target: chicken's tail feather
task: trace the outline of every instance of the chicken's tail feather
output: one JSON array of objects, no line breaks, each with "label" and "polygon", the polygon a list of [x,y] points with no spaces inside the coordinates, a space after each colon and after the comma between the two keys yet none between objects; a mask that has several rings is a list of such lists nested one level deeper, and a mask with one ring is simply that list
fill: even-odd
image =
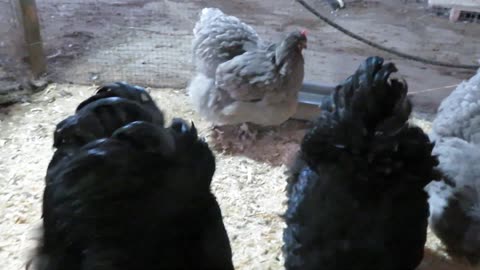
[{"label": "chicken's tail feather", "polygon": [[341,85],[337,89],[334,95],[334,100],[336,104],[337,110],[341,118],[355,118],[355,121],[361,121],[366,129],[378,133],[395,133],[406,124],[410,115],[412,107],[407,95],[408,89],[407,83],[403,80],[389,77],[398,70],[393,63],[389,63],[385,64],[383,59],[379,57],[370,57],[360,65],[355,74],[350,77]]},{"label": "chicken's tail feather", "polygon": [[204,8],[200,13],[200,18],[195,25],[193,31],[195,36],[197,36],[199,32],[208,27],[213,22],[219,18],[225,16],[225,15],[220,9],[216,8]]},{"label": "chicken's tail feather", "polygon": [[440,177],[439,171],[434,168],[438,165],[438,160],[432,154],[433,145],[426,134],[418,127],[409,126],[408,121],[412,108],[411,104],[407,96],[408,86],[403,80],[390,78],[391,74],[397,71],[395,65],[391,63],[384,64],[383,58],[378,57],[370,57],[360,65],[355,74],[351,76],[342,84],[338,86],[333,95],[334,113],[327,112],[323,113],[313,129],[307,133],[302,144],[302,151],[305,159],[311,166],[325,161],[345,163],[347,168],[354,168],[357,173],[367,179],[378,179],[378,186],[385,186],[385,179],[389,179],[391,175],[409,175],[408,180],[403,179],[400,181],[412,181],[417,186],[423,186]]},{"label": "chicken's tail feather", "polygon": [[210,93],[215,92],[211,90],[215,85],[215,81],[201,73],[198,73],[192,80],[187,88],[187,92],[194,107],[194,109],[202,115],[208,112],[211,105],[210,103],[211,101]]},{"label": "chicken's tail feather", "polygon": [[164,126],[164,116],[149,94],[144,88],[122,82],[116,82],[103,85],[98,88],[96,93],[79,104],[74,114],[68,117],[57,124],[54,134],[54,146],[64,154],[71,151],[76,151],[80,147],[94,140],[102,138],[108,137],[117,129],[128,123],[135,121],[145,121],[160,126]]},{"label": "chicken's tail feather", "polygon": [[97,100],[109,97],[121,97],[126,98],[132,100],[137,100],[140,95],[144,95],[143,99],[151,99],[150,95],[146,91],[146,90],[140,87],[128,84],[124,82],[115,82],[113,83],[105,84],[98,87],[95,94],[89,98],[85,100],[78,105],[77,110],[78,111],[87,105]]},{"label": "chicken's tail feather", "polygon": [[76,110],[77,113],[82,109],[88,105],[97,101],[112,97],[116,97],[121,98],[135,102],[146,109],[149,110],[155,120],[154,121],[162,125],[164,124],[164,118],[163,114],[155,103],[150,95],[147,90],[142,87],[136,85],[132,85],[125,82],[115,82],[113,83],[105,84],[99,87],[94,95],[93,95],[79,104]]},{"label": "chicken's tail feather", "polygon": [[208,19],[222,16],[226,16],[225,15],[220,9],[216,8],[205,8],[201,10],[201,15],[200,17],[201,21],[208,20]]}]

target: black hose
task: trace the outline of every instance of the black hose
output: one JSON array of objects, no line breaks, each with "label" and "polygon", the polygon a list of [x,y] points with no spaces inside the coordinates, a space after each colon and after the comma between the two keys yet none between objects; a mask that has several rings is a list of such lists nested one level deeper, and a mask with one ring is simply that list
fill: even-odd
[{"label": "black hose", "polygon": [[375,48],[406,59],[432,65],[439,66],[454,68],[467,69],[476,70],[480,68],[480,65],[470,65],[454,64],[432,60],[419,57],[400,52],[394,49],[388,48],[368,40],[360,36],[355,34],[339,25],[320,13],[306,2],[302,0],[295,0],[299,3],[310,12],[320,19],[336,29],[351,37]]}]

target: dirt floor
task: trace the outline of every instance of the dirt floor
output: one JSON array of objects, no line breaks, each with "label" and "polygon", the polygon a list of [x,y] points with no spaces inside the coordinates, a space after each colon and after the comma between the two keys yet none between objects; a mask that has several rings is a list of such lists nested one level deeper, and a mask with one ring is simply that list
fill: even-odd
[{"label": "dirt floor", "polygon": [[[362,59],[371,55],[379,55],[395,61],[410,84],[413,99],[418,110],[433,113],[440,101],[462,80],[471,76],[473,71],[435,67],[394,57],[350,38],[327,25],[309,13],[293,0],[235,0],[231,1],[217,0],[107,0],[37,0],[46,52],[49,64],[49,78],[55,81],[86,84],[117,80],[124,80],[146,86],[183,88],[191,78],[191,48],[192,29],[201,8],[209,6],[221,8],[226,13],[237,16],[254,27],[264,39],[276,41],[288,31],[297,28],[309,29],[309,47],[306,51],[306,79],[334,85],[352,73]],[[434,15],[427,7],[427,1],[369,0],[346,0],[346,9],[331,13],[330,7],[322,0],[310,0],[315,7],[338,23],[355,33],[381,44],[408,53],[432,59],[454,63],[475,64],[480,57],[480,28],[478,23],[450,23],[447,18]],[[18,52],[18,44],[5,42],[0,48],[0,60],[5,57],[1,52]],[[2,0],[5,7],[0,13],[0,22],[12,17],[7,0]],[[10,62],[0,62],[0,67],[9,68],[15,66]],[[0,31],[7,39],[15,36],[10,32]],[[14,46],[12,50],[3,49]]]},{"label": "dirt floor", "polygon": [[[33,95],[28,103],[17,104],[0,110],[0,218],[0,258],[2,269],[11,270],[22,269],[28,254],[35,244],[34,237],[40,222],[41,198],[43,190],[46,168],[52,154],[52,133],[56,124],[62,119],[71,114],[80,101],[93,93],[94,87],[72,85],[52,84],[44,92]],[[294,155],[307,125],[297,121],[289,121],[282,126],[267,132],[263,132],[258,141],[243,153],[227,154],[216,151],[217,167],[213,182],[213,189],[221,206],[228,233],[231,240],[236,269],[282,269],[283,260],[281,253],[283,221],[278,216],[284,212],[285,193],[284,195],[286,166]],[[183,90],[163,89],[152,89],[152,95],[170,119],[175,116],[193,120],[198,128],[202,136],[210,137],[209,124],[199,118],[192,110],[188,102],[188,98]],[[440,243],[433,235],[429,234],[426,257],[419,270],[465,270],[469,268],[447,258]],[[428,131],[430,123],[415,119],[418,124]]]}]

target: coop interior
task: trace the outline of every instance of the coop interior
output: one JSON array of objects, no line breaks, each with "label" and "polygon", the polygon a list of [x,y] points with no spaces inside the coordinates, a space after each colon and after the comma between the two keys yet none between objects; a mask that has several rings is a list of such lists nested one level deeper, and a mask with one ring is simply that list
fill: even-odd
[{"label": "coop interior", "polygon": [[[175,117],[194,123],[199,137],[204,138],[217,160],[210,188],[219,205],[232,253],[231,259],[235,269],[288,269],[284,252],[286,223],[284,215],[289,206],[286,188],[292,169],[301,152],[305,134],[317,126],[324,115],[333,113],[324,104],[369,56],[378,56],[394,64],[398,70],[394,75],[408,83],[407,97],[413,106],[409,125],[419,126],[427,136],[432,133],[432,124],[439,116],[460,120],[454,116],[439,113],[440,104],[462,86],[471,90],[458,96],[458,108],[468,107],[469,125],[469,137],[462,133],[457,136],[479,152],[480,128],[480,78],[474,79],[480,67],[480,1],[476,0],[264,0],[62,0],[0,0],[0,268],[7,270],[24,269],[36,250],[43,231],[42,207],[48,166],[57,147],[53,147],[55,129],[61,121],[75,114],[79,104],[96,93],[101,85],[122,81],[145,88],[164,115],[167,127]],[[217,67],[209,92],[220,88],[257,87],[239,91],[256,91],[252,102],[261,102],[264,92],[283,95],[288,91],[297,91],[294,97],[295,109],[286,118],[271,125],[257,125],[244,121],[219,130],[212,118],[201,113],[219,104],[192,104],[191,89],[197,87],[195,78],[202,72],[194,47],[195,27],[199,23],[203,8],[217,8],[227,16],[233,16],[251,27],[265,44],[279,44],[290,32],[306,30],[306,47],[302,52],[302,77],[296,79],[300,88],[287,90],[289,65],[284,69],[273,67],[266,74],[253,72],[242,78],[222,77]],[[480,269],[465,256],[451,254],[445,244],[429,226],[422,259],[416,270],[453,270]],[[464,174],[449,177],[469,177],[477,214],[476,229],[469,230],[469,238],[477,247],[475,256],[480,257],[480,175],[476,167],[466,168],[473,161],[456,158],[444,158],[439,161],[463,163]],[[251,67],[255,72],[260,65],[275,65],[279,55],[264,48],[249,48],[259,56],[237,64]],[[249,120],[276,113],[266,106],[258,112],[252,108]],[[221,43],[212,43],[203,52],[220,51]],[[397,268],[362,268],[352,264],[350,269],[392,270]],[[216,29],[212,36],[232,33],[222,29]],[[318,267],[289,269],[343,269]],[[321,203],[312,214],[323,211]],[[342,111],[338,103],[332,109]],[[447,114],[461,113],[459,108]],[[258,80],[268,90],[257,86]],[[205,26],[204,32],[214,31]]]}]

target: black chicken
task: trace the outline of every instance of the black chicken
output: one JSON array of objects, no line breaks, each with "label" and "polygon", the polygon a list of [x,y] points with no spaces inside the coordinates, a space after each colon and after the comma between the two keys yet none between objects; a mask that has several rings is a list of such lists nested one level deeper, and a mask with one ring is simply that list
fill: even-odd
[{"label": "black chicken", "polygon": [[48,168],[43,206],[43,235],[35,257],[31,261],[30,266],[39,270],[83,270],[100,269],[104,270],[161,269],[233,269],[231,249],[218,204],[209,187],[215,170],[215,159],[207,144],[198,138],[195,127],[180,119],[174,119],[170,127],[164,127],[163,115],[146,91],[141,88],[122,83],[103,86],[95,95],[79,105],[75,114],[58,124],[55,133],[56,152]]},{"label": "black chicken", "polygon": [[79,104],[74,115],[68,117],[57,124],[54,134],[54,142],[53,146],[57,149],[52,160],[49,165],[48,172],[52,166],[56,164],[57,160],[74,153],[87,143],[97,139],[109,137],[117,129],[128,123],[135,121],[145,121],[164,126],[164,117],[162,112],[158,108],[147,91],[141,87],[128,84],[124,82],[114,82],[116,83],[106,84],[98,88],[95,94]]},{"label": "black chicken", "polygon": [[431,153],[433,146],[422,130],[407,123],[411,110],[411,104],[407,97],[407,86],[405,82],[388,77],[397,70],[393,63],[384,64],[383,58],[371,57],[361,64],[357,71],[335,90],[332,99],[335,108],[333,112],[323,112],[312,128],[304,137],[296,164],[292,169],[287,188],[288,206],[285,216],[287,227],[284,231],[284,252],[286,269],[359,270],[414,270],[423,257],[429,211],[424,187],[434,179],[438,179],[438,174],[434,168],[439,163]]}]

